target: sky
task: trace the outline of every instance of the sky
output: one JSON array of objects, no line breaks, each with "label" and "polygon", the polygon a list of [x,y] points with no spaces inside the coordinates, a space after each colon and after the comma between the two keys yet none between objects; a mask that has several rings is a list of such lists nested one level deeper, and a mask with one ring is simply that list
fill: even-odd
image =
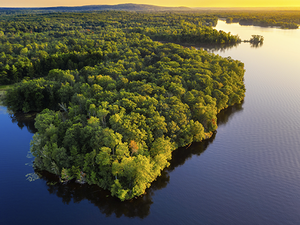
[{"label": "sky", "polygon": [[145,4],[163,6],[175,6],[198,7],[300,7],[300,0],[183,0],[133,0],[50,0],[52,1],[46,0],[0,0],[0,7],[40,7],[63,6],[71,6],[94,5],[111,5],[128,3]]}]

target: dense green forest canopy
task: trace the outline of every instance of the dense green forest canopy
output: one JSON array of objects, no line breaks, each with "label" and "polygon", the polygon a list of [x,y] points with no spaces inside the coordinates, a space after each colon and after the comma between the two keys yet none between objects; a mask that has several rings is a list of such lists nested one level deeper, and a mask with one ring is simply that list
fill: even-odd
[{"label": "dense green forest canopy", "polygon": [[35,126],[38,130],[31,143],[31,150],[35,158],[35,167],[58,175],[63,183],[74,179],[81,183],[95,184],[111,191],[112,195],[124,200],[141,195],[169,164],[172,151],[177,148],[209,138],[217,128],[217,113],[229,106],[241,103],[244,97],[245,89],[243,81],[244,71],[244,64],[230,58],[224,58],[205,51],[169,43],[163,44],[152,40],[157,37],[163,39],[184,38],[191,42],[198,41],[217,43],[238,41],[238,37],[214,30],[211,26],[216,23],[217,18],[204,15],[180,13],[160,13],[103,12],[99,13],[59,13],[40,15],[20,15],[9,18],[2,18],[0,22],[1,59],[1,82],[6,83],[18,82],[8,90],[4,101],[13,111],[42,111],[36,118]]},{"label": "dense green forest canopy", "polygon": [[238,22],[248,24],[255,24],[265,26],[271,25],[291,28],[296,26],[294,23],[300,23],[300,17],[298,11],[254,12],[226,12],[222,11],[218,12],[195,12],[191,13],[183,12],[159,12],[153,13],[135,12],[102,11],[90,13],[63,13],[59,12],[51,13],[42,13],[32,10],[30,14],[16,14],[8,15],[3,12],[0,15],[0,84],[9,84],[21,81],[24,78],[30,79],[34,77],[43,77],[52,69],[58,68],[62,69],[79,70],[86,66],[93,66],[97,64],[99,55],[101,51],[101,41],[111,41],[113,37],[108,32],[139,33],[149,36],[153,40],[181,43],[200,44],[206,43],[213,44],[235,44],[241,41],[238,37],[222,31],[217,31],[211,27],[217,24],[218,17],[227,18],[227,22]]},{"label": "dense green forest canopy", "polygon": [[217,17],[200,14],[176,13],[147,13],[125,12],[106,11],[97,13],[57,13],[43,14],[6,16],[0,17],[0,84],[6,84],[18,82],[25,78],[30,79],[47,75],[50,70],[57,68],[65,70],[79,70],[86,66],[94,66],[99,62],[99,58],[103,57],[111,51],[112,47],[120,36],[128,35],[130,33],[138,33],[146,35],[150,37],[154,40],[191,43],[216,43],[223,44],[236,43],[240,41],[239,37],[212,28],[217,22]]}]

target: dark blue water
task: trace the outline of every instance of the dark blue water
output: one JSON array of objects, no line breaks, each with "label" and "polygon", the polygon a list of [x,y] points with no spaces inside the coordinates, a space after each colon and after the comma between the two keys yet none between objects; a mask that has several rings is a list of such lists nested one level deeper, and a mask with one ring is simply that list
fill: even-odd
[{"label": "dark blue water", "polygon": [[[174,152],[171,165],[142,197],[123,203],[116,199],[110,197],[109,193],[93,186],[75,184],[67,185],[55,184],[56,178],[48,174],[33,170],[31,163],[33,159],[29,153],[29,144],[34,131],[33,125],[27,117],[17,115],[11,118],[4,107],[0,107],[0,224],[161,224],[239,224],[262,224],[267,225],[300,224],[300,97],[299,46],[300,34],[299,30],[282,30],[273,28],[243,27],[236,24],[228,25],[220,21],[217,28],[234,34],[238,34],[244,39],[249,39],[253,33],[265,36],[265,43],[259,48],[251,47],[248,42],[226,50],[215,51],[216,54],[240,60],[245,63],[246,72],[245,76],[246,96],[244,103],[224,111],[219,117],[219,127],[215,136],[207,142],[195,144],[187,149],[182,149]],[[34,173],[40,173],[40,177]]]}]

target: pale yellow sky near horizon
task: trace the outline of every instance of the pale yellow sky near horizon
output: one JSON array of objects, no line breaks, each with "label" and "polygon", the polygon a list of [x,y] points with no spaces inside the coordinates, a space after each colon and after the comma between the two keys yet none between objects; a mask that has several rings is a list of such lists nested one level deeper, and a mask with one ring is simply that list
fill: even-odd
[{"label": "pale yellow sky near horizon", "polygon": [[0,0],[0,7],[41,7],[64,6],[71,6],[94,5],[111,5],[128,3],[143,4],[155,5],[162,6],[175,6],[198,7],[300,7],[300,0],[238,0],[209,0],[211,1],[203,0],[184,0],[186,1],[178,0],[163,0],[165,1],[157,0],[101,0],[103,1],[95,0],[54,0],[50,1],[40,0]]}]

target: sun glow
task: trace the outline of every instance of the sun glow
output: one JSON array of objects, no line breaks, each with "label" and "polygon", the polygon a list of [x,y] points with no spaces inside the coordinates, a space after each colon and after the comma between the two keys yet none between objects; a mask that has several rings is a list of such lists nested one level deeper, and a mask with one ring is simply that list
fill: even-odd
[{"label": "sun glow", "polygon": [[257,0],[243,0],[245,1],[229,0],[226,1],[222,0],[214,0],[210,1],[198,0],[188,0],[184,1],[176,0],[166,0],[162,1],[156,0],[120,0],[105,0],[101,1],[97,0],[63,0],[65,1],[57,0],[48,1],[42,0],[26,0],[28,1],[20,0],[12,0],[8,1],[3,1],[0,3],[0,7],[40,7],[63,6],[71,6],[94,5],[111,5],[128,3],[143,4],[155,5],[162,6],[175,6],[198,7],[300,7],[300,0],[263,0],[265,1]]}]

